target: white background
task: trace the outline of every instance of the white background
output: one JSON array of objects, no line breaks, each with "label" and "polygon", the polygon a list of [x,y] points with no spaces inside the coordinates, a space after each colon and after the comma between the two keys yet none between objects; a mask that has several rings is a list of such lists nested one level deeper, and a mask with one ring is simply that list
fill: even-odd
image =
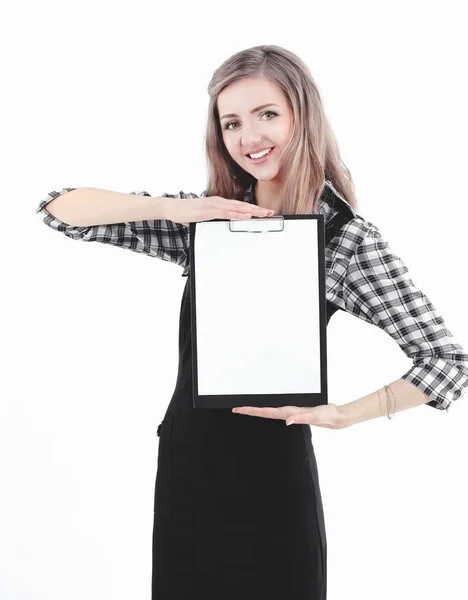
[{"label": "white background", "polygon": [[[44,226],[34,211],[49,191],[69,187],[97,187],[124,192],[146,190],[156,197],[164,192],[203,192],[206,182],[203,142],[208,104],[207,85],[214,70],[231,54],[251,46],[272,42],[292,50],[307,63],[318,85],[344,161],[353,174],[359,200],[358,213],[375,224],[407,266],[415,284],[427,294],[459,342],[468,349],[466,301],[467,138],[466,39],[461,2],[313,2],[212,4],[170,2],[160,11],[156,2],[50,2],[12,4],[2,19],[2,98],[2,364],[0,416],[0,597],[4,600],[150,600],[154,484],[157,458],[156,430],[173,392],[177,373],[179,307],[185,279],[179,266],[110,246],[76,242]],[[467,485],[467,395],[452,405],[448,414],[425,405],[341,430],[312,428],[328,529],[328,599],[466,600]],[[330,401],[341,405],[370,393],[405,373],[412,364],[388,334],[340,310],[328,325]]]}]

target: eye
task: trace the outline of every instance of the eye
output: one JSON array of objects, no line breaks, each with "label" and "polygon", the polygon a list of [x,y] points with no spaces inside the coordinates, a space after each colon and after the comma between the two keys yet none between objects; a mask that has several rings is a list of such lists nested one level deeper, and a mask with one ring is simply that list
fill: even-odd
[{"label": "eye", "polygon": [[[232,129],[230,129],[230,125],[233,124],[238,123],[235,121],[230,121],[224,126],[224,130],[227,130],[232,131]],[[270,111],[263,112],[262,116],[266,115],[267,114],[271,114],[275,116],[275,118],[279,114],[274,111]],[[266,120],[270,120],[272,119],[268,119]]]}]

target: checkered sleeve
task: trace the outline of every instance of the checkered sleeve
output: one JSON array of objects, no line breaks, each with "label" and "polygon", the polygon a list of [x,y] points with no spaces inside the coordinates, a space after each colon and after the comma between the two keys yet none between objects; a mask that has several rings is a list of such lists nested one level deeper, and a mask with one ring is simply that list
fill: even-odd
[{"label": "checkered sleeve", "polygon": [[[78,188],[64,188],[60,191],[52,191],[45,197],[41,199],[36,212],[43,222],[51,228],[75,240],[106,243],[174,263],[184,268],[184,276],[188,271],[188,261],[189,227],[166,219],[138,221],[87,226],[76,226],[67,224],[55,217],[47,211],[46,205],[55,198]],[[180,192],[176,194],[163,193],[160,197],[181,198],[197,198],[198,194]],[[134,191],[130,195],[150,196],[151,194],[146,191]]]},{"label": "checkered sleeve", "polygon": [[[428,405],[440,410],[447,410],[452,402],[462,396],[468,384],[468,355],[452,334],[428,297],[413,283],[407,268],[400,257],[393,253],[377,227],[359,216],[344,235],[349,261],[343,271],[342,285],[338,295],[343,309],[384,330],[398,343],[403,352],[412,359],[413,365],[401,378],[412,383],[429,397]],[[346,250],[341,259],[341,267],[346,259]],[[355,240],[354,249],[348,240]],[[351,234],[354,226],[355,232]]]}]

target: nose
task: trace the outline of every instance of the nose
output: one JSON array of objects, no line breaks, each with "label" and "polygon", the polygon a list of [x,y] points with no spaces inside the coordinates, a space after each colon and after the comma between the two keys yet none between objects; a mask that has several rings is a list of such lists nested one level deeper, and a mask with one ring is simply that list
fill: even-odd
[{"label": "nose", "polygon": [[248,138],[246,137],[241,139],[241,141],[242,145],[246,147],[251,146],[258,143],[258,141],[261,139],[258,135],[257,137],[249,136]]},{"label": "nose", "polygon": [[241,137],[241,144],[243,148],[247,148],[258,146],[258,144],[261,138],[261,135],[257,134],[253,133],[255,132],[246,133],[246,128],[244,127],[243,135]]},{"label": "nose", "polygon": [[242,138],[241,141],[241,147],[243,154],[247,153],[250,150],[259,146],[260,144],[261,137],[256,136],[258,137],[249,136],[248,138]]}]

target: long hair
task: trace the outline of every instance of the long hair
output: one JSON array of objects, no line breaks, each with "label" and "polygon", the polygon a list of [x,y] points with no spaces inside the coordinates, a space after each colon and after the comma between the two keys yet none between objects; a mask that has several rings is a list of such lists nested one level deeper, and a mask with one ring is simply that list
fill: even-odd
[{"label": "long hair", "polygon": [[217,105],[218,96],[228,85],[246,77],[262,77],[281,88],[293,112],[293,135],[281,154],[281,167],[283,186],[283,214],[316,214],[318,203],[326,180],[330,181],[336,192],[355,209],[357,204],[354,185],[350,172],[341,160],[337,142],[325,115],[320,93],[306,64],[295,54],[277,45],[260,45],[240,51],[229,58],[215,71],[208,85],[209,103],[206,133],[204,142],[208,174],[208,181],[204,196],[219,196],[231,199],[244,199],[245,190],[251,183],[255,184],[256,179],[237,164],[231,157],[224,144]]}]

